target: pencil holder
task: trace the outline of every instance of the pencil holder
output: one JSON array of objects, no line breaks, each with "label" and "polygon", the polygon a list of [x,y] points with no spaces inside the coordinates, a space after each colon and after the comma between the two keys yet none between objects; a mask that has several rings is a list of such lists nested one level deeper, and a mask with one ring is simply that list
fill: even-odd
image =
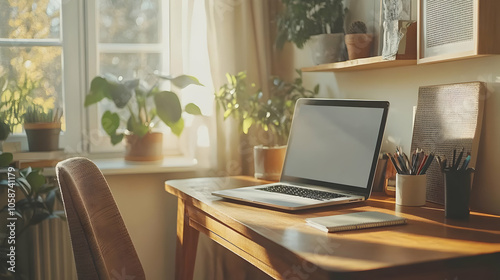
[{"label": "pencil holder", "polygon": [[425,205],[426,199],[426,175],[410,175],[396,174],[396,204],[404,206],[420,206]]},{"label": "pencil holder", "polygon": [[444,171],[445,177],[445,214],[446,218],[463,219],[468,217],[470,212],[469,207],[470,194],[471,182],[471,170],[448,170]]}]

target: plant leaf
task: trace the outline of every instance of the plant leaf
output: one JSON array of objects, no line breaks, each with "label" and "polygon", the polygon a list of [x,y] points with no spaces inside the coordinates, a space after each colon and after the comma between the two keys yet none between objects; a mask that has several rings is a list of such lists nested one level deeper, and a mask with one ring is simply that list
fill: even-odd
[{"label": "plant leaf", "polygon": [[245,118],[243,122],[243,127],[242,125],[243,131],[244,134],[248,134],[249,129],[252,125],[254,122],[253,118]]},{"label": "plant leaf", "polygon": [[9,125],[2,119],[0,119],[0,140],[2,141],[7,139],[11,131]]},{"label": "plant leaf", "polygon": [[49,218],[50,219],[54,218],[58,218],[63,220],[66,221],[66,216],[64,210],[55,210],[57,211],[53,211]]},{"label": "plant leaf", "polygon": [[184,121],[181,117],[176,123],[166,123],[171,129],[173,133],[177,136],[180,136],[184,128]]},{"label": "plant leaf", "polygon": [[18,184],[17,186],[20,188],[25,196],[26,197],[28,197],[31,193],[31,187],[29,183],[26,179],[27,178],[19,177],[21,178],[17,178],[16,181]]},{"label": "plant leaf", "polygon": [[101,124],[106,133],[111,136],[116,135],[116,131],[119,127],[120,123],[120,119],[118,114],[117,113],[113,113],[109,111],[106,111],[102,116],[101,120]]},{"label": "plant leaf", "polygon": [[38,192],[38,190],[44,183],[45,185],[45,177],[37,172],[30,172],[26,178],[32,189],[34,193]]},{"label": "plant leaf", "polygon": [[50,191],[45,198],[45,203],[50,213],[54,212],[53,211],[55,200],[56,194],[56,190],[54,189]]},{"label": "plant leaf", "polygon": [[123,84],[122,83],[110,82],[108,80],[108,91],[111,98],[116,106],[116,107],[120,108],[124,108],[127,104],[131,98],[134,92],[134,85],[137,85],[139,80],[131,80],[133,81],[128,81]]},{"label": "plant leaf", "polygon": [[123,140],[124,134],[122,133],[120,134],[118,134],[110,135],[110,138],[112,145],[115,145],[119,143]]},{"label": "plant leaf", "polygon": [[182,89],[188,86],[189,85],[197,85],[202,86],[204,85],[200,83],[198,79],[192,76],[186,75],[181,75],[177,77],[176,77],[172,79],[172,78],[169,79],[176,87]]},{"label": "plant leaf", "polygon": [[12,162],[13,158],[13,154],[11,153],[4,153],[0,154],[0,167],[7,167]]},{"label": "plant leaf", "polygon": [[127,129],[137,136],[142,137],[148,133],[149,132],[149,128],[147,125],[140,123],[137,122],[135,117],[134,116],[130,116],[129,120],[127,122]]},{"label": "plant leaf", "polygon": [[48,218],[49,218],[50,214],[47,210],[43,209],[45,210],[39,211],[37,211],[33,216],[30,221],[30,225],[35,225],[43,221]]},{"label": "plant leaf", "polygon": [[85,96],[85,101],[84,106],[86,107],[90,105],[94,104],[100,101],[105,97],[106,97],[105,93],[107,90],[108,86],[108,82],[104,78],[97,76],[92,80],[89,94]]},{"label": "plant leaf", "polygon": [[176,94],[170,91],[163,91],[155,94],[154,99],[158,117],[166,124],[170,126],[176,123],[181,119],[182,109],[179,99]]},{"label": "plant leaf", "polygon": [[201,109],[196,105],[194,103],[190,103],[186,105],[185,110],[188,113],[194,115],[202,115]]}]

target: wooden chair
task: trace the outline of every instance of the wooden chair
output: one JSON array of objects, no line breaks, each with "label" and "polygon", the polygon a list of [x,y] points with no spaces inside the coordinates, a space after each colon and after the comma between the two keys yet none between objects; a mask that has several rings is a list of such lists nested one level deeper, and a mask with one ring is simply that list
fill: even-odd
[{"label": "wooden chair", "polygon": [[65,160],[57,164],[56,169],[57,178],[63,199],[64,206],[67,217],[77,271],[78,279],[131,279],[138,280],[145,279],[144,271],[107,183],[104,177],[96,165],[86,158],[77,157]]}]

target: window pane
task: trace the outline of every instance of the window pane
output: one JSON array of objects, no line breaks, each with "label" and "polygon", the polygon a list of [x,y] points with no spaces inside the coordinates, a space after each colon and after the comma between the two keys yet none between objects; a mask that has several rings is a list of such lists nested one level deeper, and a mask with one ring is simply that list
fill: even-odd
[{"label": "window pane", "polygon": [[[22,105],[27,105],[34,104],[42,106],[46,109],[63,108],[62,89],[62,47],[0,47],[0,78],[1,106],[0,111],[5,112],[13,108],[12,100],[21,100]],[[15,127],[15,133],[21,133],[23,128],[19,125]],[[16,115],[21,115],[24,111],[22,110]]]},{"label": "window pane", "polygon": [[39,0],[17,1],[8,1],[2,0],[0,3],[0,38],[25,39],[48,39],[46,38],[56,39],[60,38],[61,4],[61,0]]},{"label": "window pane", "polygon": [[[161,67],[161,55],[152,53],[101,53],[100,58],[100,74],[112,74],[117,77],[122,77],[126,80],[137,78],[145,79],[149,83],[153,72]],[[98,104],[98,113],[100,117],[106,110],[110,110],[116,113],[116,107],[111,101],[105,100]],[[130,115],[127,110],[120,110],[120,116],[123,122],[126,122]],[[130,102],[131,108],[136,108],[135,100],[133,98]],[[105,135],[104,131],[99,123],[102,135]]]},{"label": "window pane", "polygon": [[144,0],[140,1],[120,0],[103,0],[98,2],[99,8],[98,28],[99,26],[99,43],[157,43],[160,41],[159,34],[159,29],[160,19],[159,15],[161,11],[160,6],[160,0]]},{"label": "window pane", "polygon": [[121,76],[125,79],[139,78],[143,78],[157,70],[161,69],[161,55],[153,53],[100,53],[100,73],[103,74],[110,73],[116,76]]}]

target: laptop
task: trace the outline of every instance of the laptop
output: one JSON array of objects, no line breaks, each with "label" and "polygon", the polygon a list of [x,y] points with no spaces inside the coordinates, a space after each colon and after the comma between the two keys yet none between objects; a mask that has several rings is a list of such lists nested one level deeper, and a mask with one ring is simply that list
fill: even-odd
[{"label": "laptop", "polygon": [[283,168],[280,181],[275,183],[212,192],[214,196],[287,210],[297,210],[363,201],[369,198],[371,191],[388,112],[389,102],[384,101],[322,99],[303,98],[297,101],[294,114]]}]

